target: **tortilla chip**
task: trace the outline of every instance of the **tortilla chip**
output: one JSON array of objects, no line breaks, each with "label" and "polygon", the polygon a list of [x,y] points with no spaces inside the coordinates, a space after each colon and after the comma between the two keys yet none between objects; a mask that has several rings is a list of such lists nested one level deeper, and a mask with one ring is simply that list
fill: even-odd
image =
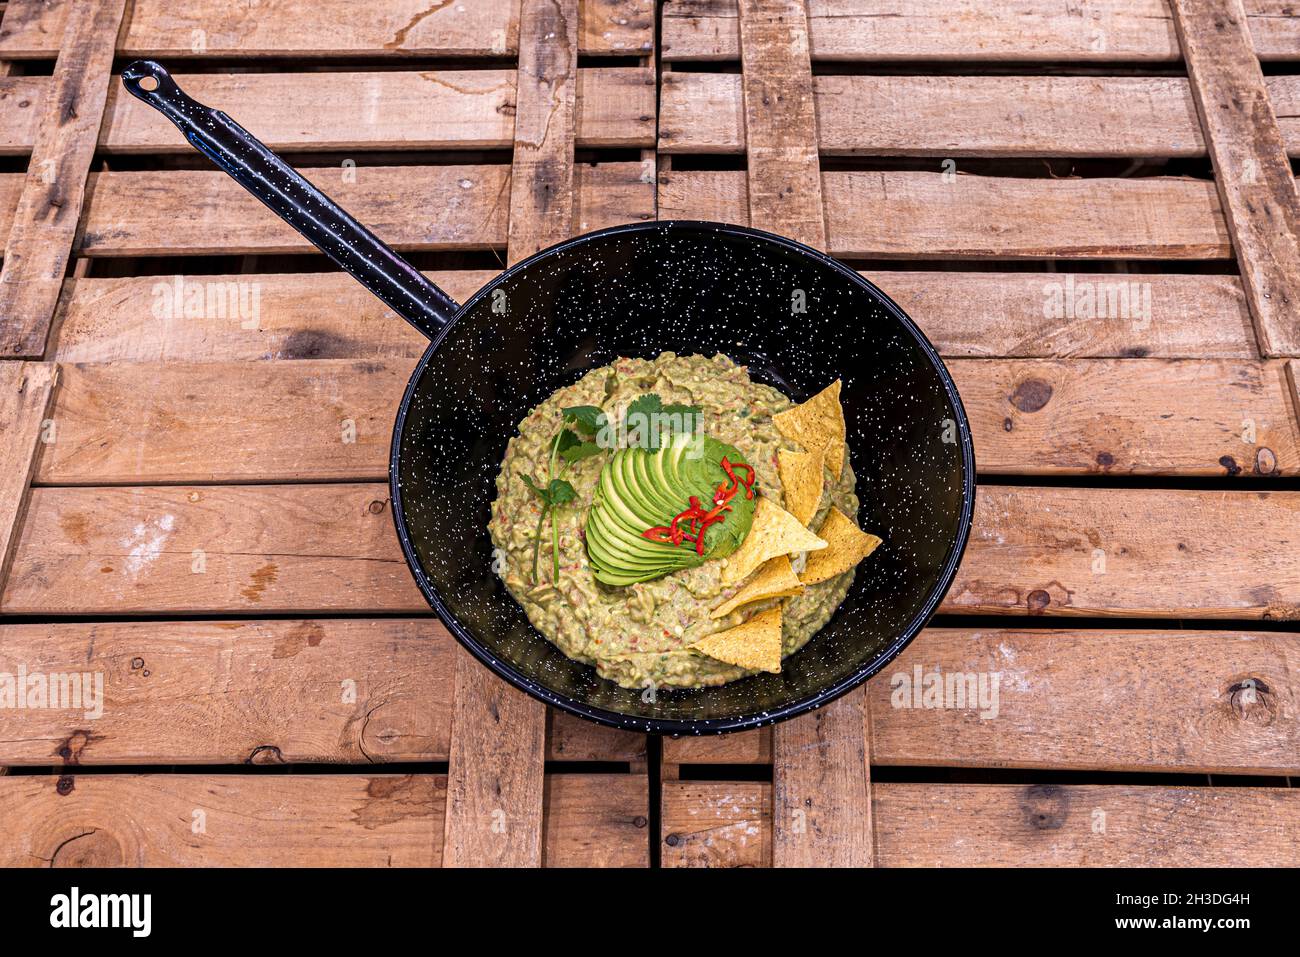
[{"label": "tortilla chip", "polygon": [[855,523],[833,505],[819,530],[819,535],[829,543],[826,549],[810,555],[800,580],[807,586],[825,581],[851,569],[873,552],[882,542],[881,538],[860,530]]},{"label": "tortilla chip", "polygon": [[782,646],[782,612],[779,606],[756,615],[739,625],[713,634],[695,643],[691,647],[715,659],[747,669],[777,673],[781,670]]},{"label": "tortilla chip", "polygon": [[733,584],[746,578],[765,562],[774,557],[802,551],[827,548],[827,543],[804,527],[795,517],[771,501],[768,497],[760,495],[757,501],[751,527],[743,543],[728,559],[722,573],[723,584]]},{"label": "tortilla chip", "polygon": [[777,449],[778,468],[784,491],[786,509],[804,526],[808,526],[815,514],[821,499],[824,481],[824,449],[818,449],[808,452],[799,452],[783,449]]},{"label": "tortilla chip", "polygon": [[710,617],[715,619],[724,617],[741,605],[765,599],[786,597],[802,593],[805,587],[794,573],[788,556],[780,555],[764,564],[750,580],[729,599],[710,613]]},{"label": "tortilla chip", "polygon": [[841,478],[846,449],[846,426],[842,406],[840,402],[841,381],[837,380],[808,401],[773,416],[773,421],[781,435],[798,443],[810,452],[820,449],[825,452],[825,463],[836,479]]}]

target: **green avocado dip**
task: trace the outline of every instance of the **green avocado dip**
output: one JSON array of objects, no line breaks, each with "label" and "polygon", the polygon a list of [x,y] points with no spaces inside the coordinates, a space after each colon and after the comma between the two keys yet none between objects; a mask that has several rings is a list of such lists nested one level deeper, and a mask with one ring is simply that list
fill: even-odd
[{"label": "green avocado dip", "polygon": [[[724,565],[748,532],[754,504],[744,480],[780,504],[782,489],[776,458],[777,448],[803,450],[778,432],[771,417],[793,405],[780,391],[750,380],[746,369],[720,354],[712,358],[664,353],[654,360],[620,359],[555,392],[523,419],[502,463],[489,526],[500,576],[533,625],[570,658],[594,666],[601,676],[628,688],[713,686],[756,673],[713,658],[689,647],[709,635],[734,627],[756,613],[782,603],[782,656],[798,650],[827,622],[853,583],[853,569],[787,598],[752,602],[714,620],[709,612],[735,594],[742,583],[722,585]],[[828,475],[812,526],[817,527],[832,505],[851,517],[858,511],[854,476],[847,462],[838,481]],[[681,413],[685,424],[656,437],[629,425],[651,398],[655,409]]]}]

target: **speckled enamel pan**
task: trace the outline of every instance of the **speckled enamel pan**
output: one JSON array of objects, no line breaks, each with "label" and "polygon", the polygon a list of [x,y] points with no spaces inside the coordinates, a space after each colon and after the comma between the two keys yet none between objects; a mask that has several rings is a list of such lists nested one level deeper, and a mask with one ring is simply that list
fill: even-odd
[{"label": "speckled enamel pan", "polygon": [[[772,234],[716,223],[666,221],[610,228],[565,241],[506,270],[461,307],[229,118],[189,100],[159,64],[137,60],[122,73],[126,89],[173,120],[190,142],[431,340],[409,383],[397,414],[390,463],[393,515],[404,555],[424,596],[459,641],[497,675],[546,703],[607,725],[655,733],[703,734],[757,727],[806,712],[842,695],[884,667],[923,628],[952,582],[970,532],[975,466],[969,427],[955,386],[931,344],[896,304],[857,273],[816,250]],[[536,632],[492,570],[493,548],[487,528],[500,462],[519,421],[550,393],[620,356],[651,358],[664,351],[710,355],[720,352],[749,367],[751,375],[801,402],[840,377],[851,459],[862,503],[858,522],[885,542],[859,569],[848,596],[821,631],[775,675],[759,675],[716,688],[641,692],[619,688],[566,656]]]}]

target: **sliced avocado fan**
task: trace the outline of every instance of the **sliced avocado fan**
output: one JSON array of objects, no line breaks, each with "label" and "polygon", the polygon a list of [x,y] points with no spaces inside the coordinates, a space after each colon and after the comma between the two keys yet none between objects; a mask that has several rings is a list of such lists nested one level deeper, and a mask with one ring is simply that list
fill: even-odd
[{"label": "sliced avocado fan", "polygon": [[653,579],[729,555],[739,547],[751,527],[756,499],[746,497],[743,488],[728,501],[732,508],[722,521],[711,524],[705,532],[703,555],[690,541],[677,545],[646,539],[642,533],[656,526],[669,526],[675,516],[686,510],[693,495],[708,509],[718,485],[731,482],[721,464],[724,457],[733,465],[748,465],[736,448],[706,436],[680,432],[654,452],[639,448],[621,448],[604,464],[585,526],[586,547],[595,577],[605,585],[622,586]]}]

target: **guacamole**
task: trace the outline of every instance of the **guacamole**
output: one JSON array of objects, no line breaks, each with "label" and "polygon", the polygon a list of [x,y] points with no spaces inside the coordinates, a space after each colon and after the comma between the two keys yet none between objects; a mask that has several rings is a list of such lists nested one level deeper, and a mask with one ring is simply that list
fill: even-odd
[{"label": "guacamole", "polygon": [[[670,459],[677,438],[665,437],[663,446],[613,464],[618,447],[574,458],[556,469],[556,437],[572,419],[573,408],[599,408],[616,436],[637,401],[652,395],[666,407],[698,410],[698,430],[711,441],[705,462],[725,461],[777,505],[783,501],[777,449],[803,451],[799,443],[781,435],[772,418],[793,406],[777,389],[751,381],[745,369],[721,354],[712,358],[664,353],[654,360],[620,359],[555,392],[522,421],[502,463],[489,527],[501,577],[534,626],[570,658],[592,665],[601,676],[628,688],[719,686],[756,672],[711,657],[689,646],[779,606],[783,656],[798,650],[829,620],[852,584],[854,569],[806,587],[800,595],[751,602],[713,619],[709,613],[735,595],[744,583],[723,584],[728,557],[743,538],[754,501],[740,482],[708,499],[710,479]],[[653,541],[627,545],[614,534],[647,520],[635,507],[639,496],[675,501],[680,483],[694,482],[699,512],[692,525],[701,543],[669,543],[667,527],[660,533],[661,553],[649,548]],[[854,476],[846,460],[837,479],[831,465],[811,523],[817,529],[834,507],[850,517],[858,513]],[[571,490],[548,506],[544,497],[546,480],[559,474]],[[678,559],[669,565],[660,556],[676,547]],[[626,488],[639,482],[642,489],[630,498]],[[616,509],[621,527],[610,522],[611,509]],[[803,556],[794,556],[796,570],[803,568]],[[594,552],[587,539],[597,534]]]}]

